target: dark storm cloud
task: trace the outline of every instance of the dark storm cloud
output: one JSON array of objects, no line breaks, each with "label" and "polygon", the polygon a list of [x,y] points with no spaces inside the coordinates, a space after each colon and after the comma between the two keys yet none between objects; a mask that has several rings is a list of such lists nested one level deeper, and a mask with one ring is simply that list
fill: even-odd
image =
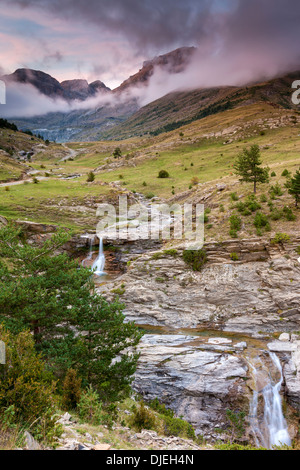
[{"label": "dark storm cloud", "polygon": [[242,51],[243,47],[248,51],[253,48],[251,53],[255,54],[255,48],[262,48],[265,54],[272,53],[278,48],[278,61],[284,63],[288,61],[295,62],[299,59],[297,47],[300,16],[300,0],[113,0],[10,0],[9,5],[13,4],[26,8],[35,8],[48,11],[58,17],[70,21],[74,20],[81,21],[83,25],[89,23],[100,30],[123,38],[130,43],[137,53],[151,51],[166,52],[169,48],[185,45],[196,44],[213,54],[223,49],[225,53]]},{"label": "dark storm cloud", "polygon": [[119,34],[128,40],[138,49],[148,49],[152,47],[167,47],[177,43],[183,44],[201,38],[205,33],[206,18],[210,15],[211,1],[205,0],[196,1],[192,0],[91,0],[14,0],[9,4],[14,3],[24,8],[35,7],[48,10],[60,17],[64,17],[69,20],[73,18],[92,23],[97,27],[118,35]]}]

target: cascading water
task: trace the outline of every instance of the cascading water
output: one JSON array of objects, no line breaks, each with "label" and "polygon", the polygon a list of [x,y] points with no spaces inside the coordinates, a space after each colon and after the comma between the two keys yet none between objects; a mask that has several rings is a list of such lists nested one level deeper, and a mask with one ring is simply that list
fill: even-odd
[{"label": "cascading water", "polygon": [[97,258],[93,264],[92,269],[95,270],[94,274],[98,276],[101,276],[105,274],[103,270],[105,265],[105,256],[103,250],[103,240],[101,237],[99,240],[99,253]]},{"label": "cascading water", "polygon": [[[291,446],[291,439],[288,432],[286,421],[283,415],[282,406],[282,402],[280,392],[283,380],[282,367],[279,359],[275,353],[270,352],[269,354],[273,364],[280,375],[280,380],[274,383],[270,371],[267,376],[268,382],[260,391],[258,384],[260,380],[260,376],[261,372],[252,364],[250,364],[256,384],[258,389],[254,390],[252,401],[250,405],[250,423],[257,447],[260,446],[271,449],[275,446],[287,445]],[[260,394],[262,395],[264,402],[264,413],[263,420],[259,420],[258,414],[259,400]]]}]

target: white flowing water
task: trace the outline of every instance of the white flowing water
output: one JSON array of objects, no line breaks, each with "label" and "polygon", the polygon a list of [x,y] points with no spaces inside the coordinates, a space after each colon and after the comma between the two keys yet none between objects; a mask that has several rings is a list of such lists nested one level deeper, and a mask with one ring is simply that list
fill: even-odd
[{"label": "white flowing water", "polygon": [[97,258],[93,264],[92,269],[94,270],[94,274],[98,276],[101,276],[105,274],[104,270],[105,262],[105,256],[103,250],[103,240],[101,237],[99,240],[99,253]]},{"label": "white flowing water", "polygon": [[[276,369],[280,374],[280,378],[278,382],[274,382],[271,376],[271,373],[268,374],[268,383],[260,390],[254,390],[253,397],[250,407],[250,422],[252,430],[257,446],[262,446],[270,449],[274,446],[291,445],[291,439],[288,432],[287,424],[282,411],[282,401],[280,393],[283,380],[282,367],[279,359],[275,353],[270,352],[270,357]],[[264,413],[263,420],[259,420],[258,414],[259,400],[260,394],[262,395],[264,402]],[[259,376],[259,372],[255,366],[251,365],[256,383],[258,386]]]}]

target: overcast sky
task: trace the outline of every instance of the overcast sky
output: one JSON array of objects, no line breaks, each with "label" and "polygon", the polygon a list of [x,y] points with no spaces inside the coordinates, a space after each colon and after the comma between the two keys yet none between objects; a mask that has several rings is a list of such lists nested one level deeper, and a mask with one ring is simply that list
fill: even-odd
[{"label": "overcast sky", "polygon": [[232,69],[232,82],[237,69],[250,77],[274,74],[285,70],[300,69],[299,35],[300,15],[300,0],[8,0],[0,0],[0,69],[5,72],[13,72],[16,68],[25,67],[42,70],[60,80],[85,77],[89,82],[98,78],[113,89],[141,67],[143,61],[181,46],[199,46],[197,75],[207,77],[219,72],[216,63],[228,68],[224,76],[227,82]]}]

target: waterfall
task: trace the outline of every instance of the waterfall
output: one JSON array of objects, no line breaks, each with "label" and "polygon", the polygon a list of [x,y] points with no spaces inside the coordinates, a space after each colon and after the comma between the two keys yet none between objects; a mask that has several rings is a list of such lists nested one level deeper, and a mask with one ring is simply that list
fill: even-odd
[{"label": "waterfall", "polygon": [[[277,383],[272,379],[270,371],[264,378],[268,383],[260,390],[254,390],[252,401],[250,404],[250,423],[255,440],[256,445],[265,447],[270,449],[274,446],[291,445],[291,440],[288,432],[286,420],[283,415],[282,406],[282,402],[280,392],[283,380],[282,366],[279,359],[275,353],[270,352],[269,354],[273,364],[280,375],[280,379]],[[264,412],[263,421],[259,420],[258,413],[259,394],[263,397],[264,403]],[[261,372],[252,364],[250,364],[257,387],[261,378]]]},{"label": "waterfall", "polygon": [[103,250],[103,240],[101,237],[99,240],[99,253],[97,258],[93,264],[92,269],[95,270],[94,274],[96,274],[98,276],[104,275],[105,274],[103,270],[105,265],[105,256]]}]

